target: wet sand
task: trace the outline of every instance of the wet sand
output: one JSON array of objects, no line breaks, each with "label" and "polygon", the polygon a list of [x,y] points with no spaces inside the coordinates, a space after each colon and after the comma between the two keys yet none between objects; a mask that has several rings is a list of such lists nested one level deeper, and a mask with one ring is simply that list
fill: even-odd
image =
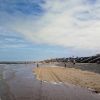
[{"label": "wet sand", "polygon": [[76,86],[69,84],[66,83],[66,85],[62,83],[63,84],[58,83],[60,84],[49,83],[37,80],[35,74],[33,74],[33,70],[35,67],[35,65],[31,64],[0,64],[0,100],[100,100],[100,95],[93,93],[85,88],[82,88],[78,86]]}]

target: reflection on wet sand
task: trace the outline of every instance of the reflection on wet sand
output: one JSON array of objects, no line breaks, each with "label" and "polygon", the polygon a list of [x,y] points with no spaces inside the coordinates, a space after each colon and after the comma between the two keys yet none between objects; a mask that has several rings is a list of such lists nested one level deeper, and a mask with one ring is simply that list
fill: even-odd
[{"label": "reflection on wet sand", "polygon": [[0,92],[1,100],[15,100],[14,95],[13,96],[12,92],[10,92],[10,89],[8,85],[4,80],[0,80]]},{"label": "reflection on wet sand", "polygon": [[1,68],[0,71],[0,99],[3,100],[15,100],[14,96],[11,92],[9,87],[5,80],[3,78],[3,69],[5,68]]}]

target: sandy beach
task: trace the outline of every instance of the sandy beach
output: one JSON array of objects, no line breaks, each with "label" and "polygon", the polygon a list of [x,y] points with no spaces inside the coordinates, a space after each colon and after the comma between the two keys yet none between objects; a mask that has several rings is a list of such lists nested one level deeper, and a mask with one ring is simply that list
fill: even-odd
[{"label": "sandy beach", "polygon": [[[92,92],[88,89],[83,87],[81,87],[77,85],[70,84],[70,81],[72,84],[72,81],[69,79],[69,84],[66,80],[65,75],[67,78],[65,68],[60,68],[49,65],[48,66],[50,66],[45,68],[44,66],[47,66],[47,64],[45,65],[42,64],[41,67],[40,67],[37,69],[35,64],[0,64],[0,100],[100,100],[100,95],[96,93]],[[69,69],[69,74],[67,75],[73,75],[72,77],[74,77],[75,79],[76,76],[81,74],[81,71],[78,70],[79,74],[78,73],[74,76],[72,73],[72,72],[76,71],[73,69]],[[73,78],[72,78],[73,82],[73,83],[77,83],[78,85],[78,81],[73,80]],[[33,73],[33,70],[37,72]],[[38,79],[42,79],[44,81],[42,81]],[[92,76],[96,77],[95,75]],[[69,76],[70,79],[71,76]],[[60,72],[62,73],[57,73]],[[83,74],[85,77],[84,73]],[[97,80],[99,79],[94,79]],[[60,76],[61,74],[61,78]]]},{"label": "sandy beach", "polygon": [[99,74],[92,72],[87,71],[83,71],[79,69],[71,68],[66,68],[57,66],[53,66],[49,67],[45,66],[47,67],[41,67],[37,68],[34,70],[33,71],[35,74],[36,72],[37,79],[44,81],[51,82],[53,82],[60,83],[58,82],[62,83],[66,83],[67,82],[75,85],[79,85],[79,86],[87,88],[92,89],[96,92],[100,92],[100,74]]}]

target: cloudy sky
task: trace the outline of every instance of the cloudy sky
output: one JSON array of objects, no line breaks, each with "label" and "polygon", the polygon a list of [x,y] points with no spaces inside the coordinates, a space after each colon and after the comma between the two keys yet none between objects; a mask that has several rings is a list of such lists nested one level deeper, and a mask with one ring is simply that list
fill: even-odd
[{"label": "cloudy sky", "polygon": [[0,0],[0,60],[2,61],[6,61],[11,60],[9,61],[16,60],[41,60],[49,58],[61,57],[78,56],[86,56],[93,55],[99,53],[100,53],[100,4],[100,0]]}]

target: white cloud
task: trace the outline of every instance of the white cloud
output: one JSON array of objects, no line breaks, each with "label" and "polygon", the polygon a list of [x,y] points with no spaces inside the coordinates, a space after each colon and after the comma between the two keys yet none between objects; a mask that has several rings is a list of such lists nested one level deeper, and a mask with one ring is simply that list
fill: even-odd
[{"label": "white cloud", "polygon": [[[25,20],[23,19],[15,21],[16,22],[12,25],[9,25],[9,27],[21,33],[27,38],[32,41],[38,43],[43,43],[53,45],[58,45],[66,47],[71,47],[76,49],[80,49],[99,50],[100,46],[99,44],[100,42],[100,17],[98,13],[99,11],[100,13],[100,3],[97,1],[95,5],[85,5],[83,2],[83,0],[45,0],[46,3],[41,5],[42,8],[46,11],[43,16],[42,16],[35,21],[32,18],[32,17]],[[86,13],[87,11],[88,15],[84,14],[85,11]]]}]

